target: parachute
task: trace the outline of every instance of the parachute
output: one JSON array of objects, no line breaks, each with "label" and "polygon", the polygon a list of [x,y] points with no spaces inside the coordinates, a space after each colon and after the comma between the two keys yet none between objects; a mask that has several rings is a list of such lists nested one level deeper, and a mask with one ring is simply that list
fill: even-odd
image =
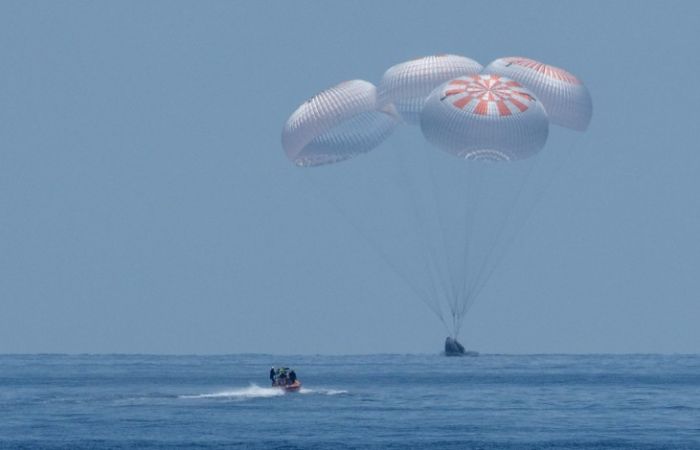
[{"label": "parachute", "polygon": [[579,131],[585,131],[590,123],[592,112],[592,101],[588,90],[578,78],[563,69],[545,64],[538,61],[522,57],[508,57],[495,60],[484,69],[484,73],[501,75],[517,81],[532,91],[540,100],[544,106],[551,123]]},{"label": "parachute", "polygon": [[449,81],[433,91],[427,99],[421,114],[421,128],[426,139],[432,143],[459,157],[467,159],[493,158],[505,160],[523,159],[533,155],[543,147],[547,139],[549,123],[543,107],[534,95],[517,82],[497,75],[475,75],[467,77],[459,77]]},{"label": "parachute", "polygon": [[398,122],[398,115],[391,104],[378,109],[376,87],[365,80],[351,80],[339,84],[317,94],[303,104],[289,117],[283,132],[283,147],[289,159],[299,166],[314,166],[339,162],[369,151],[378,145],[391,133]]},{"label": "parachute", "polygon": [[[548,168],[567,154],[562,143],[549,150],[550,123],[581,132],[588,127],[592,113],[591,97],[583,83],[569,72],[526,58],[501,58],[484,67],[472,59],[457,55],[439,55],[420,58],[395,65],[387,69],[377,87],[362,79],[345,82],[323,91],[301,105],[288,119],[282,131],[282,145],[288,158],[298,166],[324,168],[303,170],[326,198],[432,311],[455,339],[459,335],[466,313],[487,284],[554,172]],[[400,123],[408,124],[398,132]]]},{"label": "parachute", "polygon": [[476,75],[482,71],[483,66],[474,60],[459,55],[444,54],[419,58],[392,66],[384,74],[380,83],[378,96],[380,104],[393,104],[406,122],[412,124],[418,124],[420,120],[420,113],[429,94],[439,85],[454,78],[465,75]]}]

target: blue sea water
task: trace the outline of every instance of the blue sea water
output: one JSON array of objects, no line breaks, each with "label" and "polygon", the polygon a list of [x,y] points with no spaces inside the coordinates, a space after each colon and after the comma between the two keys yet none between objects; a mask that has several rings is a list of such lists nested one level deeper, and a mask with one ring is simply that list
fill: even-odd
[{"label": "blue sea water", "polygon": [[[535,355],[529,356],[485,355],[469,358],[448,358],[436,355],[307,356],[241,355],[213,356],[103,355],[0,355],[0,448],[306,448],[573,448],[700,448],[700,355]],[[285,394],[267,384],[270,365],[294,366],[305,387],[300,393]]]}]

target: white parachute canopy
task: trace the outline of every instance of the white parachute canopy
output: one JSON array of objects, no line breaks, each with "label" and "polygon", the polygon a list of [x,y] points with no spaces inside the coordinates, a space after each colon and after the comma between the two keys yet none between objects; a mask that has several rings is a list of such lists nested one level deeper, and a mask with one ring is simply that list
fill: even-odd
[{"label": "white parachute canopy", "polygon": [[424,57],[404,62],[393,66],[385,72],[379,85],[378,92],[380,105],[393,103],[404,120],[410,124],[419,124],[420,114],[427,97],[436,87],[447,81],[460,76],[479,74],[483,68],[481,64],[467,57],[447,54]]},{"label": "white parachute canopy", "polygon": [[592,114],[592,101],[588,90],[582,82],[575,76],[563,69],[545,64],[532,59],[521,57],[507,57],[497,59],[491,63],[484,69],[483,73],[501,75],[517,81],[530,90],[543,104],[551,123],[575,130],[582,131],[586,130],[590,122]]},{"label": "white parachute canopy", "polygon": [[364,80],[352,80],[338,84],[315,95],[297,108],[287,120],[282,133],[282,144],[288,158],[299,166],[315,166],[343,161],[373,149],[389,136],[400,120],[390,104],[378,109],[376,86]]}]

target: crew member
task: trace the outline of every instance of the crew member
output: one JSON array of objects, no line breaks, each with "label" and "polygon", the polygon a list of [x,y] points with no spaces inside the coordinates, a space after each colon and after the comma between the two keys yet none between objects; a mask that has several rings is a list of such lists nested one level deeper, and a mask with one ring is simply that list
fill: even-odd
[{"label": "crew member", "polygon": [[287,374],[285,370],[285,368],[280,368],[279,371],[277,378],[278,382],[278,386],[279,385],[283,386],[287,384]]}]

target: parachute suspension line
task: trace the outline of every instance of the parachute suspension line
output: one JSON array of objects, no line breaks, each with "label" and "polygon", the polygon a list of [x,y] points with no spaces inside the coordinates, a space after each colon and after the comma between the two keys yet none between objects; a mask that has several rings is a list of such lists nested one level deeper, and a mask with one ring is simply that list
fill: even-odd
[{"label": "parachute suspension line", "polygon": [[463,287],[458,312],[459,320],[456,333],[460,332],[467,311],[470,307],[473,301],[472,291],[477,278],[476,266],[483,255],[479,255],[478,242],[475,241],[475,237],[480,235],[481,231],[475,233],[474,228],[481,215],[481,211],[484,207],[484,199],[486,196],[486,181],[488,174],[480,161],[469,161],[470,178],[475,180],[472,187],[474,194],[474,206],[470,208],[472,212],[470,217],[466,235],[464,260],[465,280]]},{"label": "parachute suspension line", "polygon": [[[437,263],[437,258],[434,253],[433,248],[428,242],[429,230],[426,228],[427,224],[427,220],[420,212],[425,210],[421,207],[418,192],[409,175],[409,171],[407,158],[411,153],[411,147],[401,144],[400,148],[396,156],[398,162],[395,166],[397,169],[399,184],[399,191],[404,193],[410,205],[410,210],[416,225],[418,234],[415,238],[415,242],[418,242],[422,250],[424,264],[427,270],[429,286],[433,301],[434,307],[440,310],[442,317],[442,311],[440,297],[445,295],[444,290],[439,288],[444,288],[441,282],[440,269]],[[443,319],[443,324],[449,329],[446,324]]]},{"label": "parachute suspension line", "polygon": [[[472,243],[474,222],[480,208],[481,200],[481,187],[483,184],[483,170],[478,170],[479,166],[482,162],[474,161],[464,161],[467,173],[468,185],[471,183],[471,189],[465,194],[465,219],[463,256],[462,273],[463,279],[459,296],[459,301],[455,303],[455,307],[453,314],[455,321],[461,321],[462,309],[460,306],[469,301],[468,294],[474,279],[471,275],[470,266],[471,253],[473,252],[473,247]],[[473,193],[471,201],[469,195]]]},{"label": "parachute suspension line", "polygon": [[424,302],[428,307],[439,319],[449,332],[449,328],[440,309],[430,302],[431,296],[413,282],[413,280],[402,271],[388,256],[379,244],[364,230],[344,211],[338,205],[317,182],[307,171],[301,171],[305,174],[304,178],[306,182],[311,184],[315,191],[321,193],[321,196],[336,212],[340,216],[350,224],[355,230],[383,260],[392,270],[395,274],[399,276],[420,300]]},{"label": "parachute suspension line", "polygon": [[[546,177],[544,185],[537,190],[532,204],[526,208],[525,215],[513,234],[509,236],[508,240],[502,248],[500,253],[496,256],[494,265],[491,268],[484,281],[475,294],[475,298],[479,294],[507,254],[508,250],[519,235],[524,226],[530,219],[537,205],[542,199],[554,180],[571,156],[578,145],[580,136],[577,136],[573,142],[564,153],[564,157],[560,161],[556,163],[554,169],[550,172],[544,175]],[[538,155],[539,158],[544,155]]]},{"label": "parachute suspension line", "polygon": [[[476,298],[481,291],[493,272],[491,265],[493,258],[493,254],[507,225],[512,217],[515,206],[522,195],[523,189],[533,170],[539,159],[537,159],[529,165],[523,177],[519,182],[515,195],[508,199],[506,203],[506,215],[499,222],[496,229],[496,233],[492,236],[487,246],[487,250],[482,259],[480,266],[470,290],[467,295],[467,300],[462,305],[461,315],[466,314]],[[487,278],[484,274],[488,274]]]},{"label": "parachute suspension line", "polygon": [[[536,190],[532,204],[527,208],[526,215],[523,219],[523,224],[528,221],[535,209],[535,208],[544,197],[545,193],[549,191],[549,188],[563,168],[567,163],[579,146],[582,135],[577,133],[577,135],[564,151],[558,151],[558,153],[563,153],[563,156],[554,162],[554,168],[543,175],[544,181],[543,186]],[[538,155],[539,157],[543,157],[545,155]],[[544,150],[545,153],[548,150]]]},{"label": "parachute suspension line", "polygon": [[[401,191],[406,192],[411,207],[414,219],[418,227],[418,235],[415,240],[421,245],[429,273],[429,281],[434,300],[435,307],[441,311],[440,304],[440,296],[446,297],[445,287],[441,282],[440,269],[437,263],[438,259],[434,252],[433,247],[428,243],[429,231],[426,227],[427,220],[421,216],[421,208],[419,204],[419,198],[416,189],[407,173],[408,169],[406,167],[407,162],[403,159],[399,157],[399,179],[404,189]],[[398,155],[406,153],[406,149],[402,149]],[[443,313],[440,313],[441,318]]]},{"label": "parachute suspension line", "polygon": [[434,158],[426,158],[428,152],[420,152],[426,155],[423,157],[426,163],[429,167],[429,175],[431,183],[431,190],[435,211],[435,215],[438,221],[440,238],[442,247],[442,259],[445,267],[445,271],[450,284],[450,294],[447,300],[454,320],[454,311],[457,305],[458,299],[458,291],[456,278],[453,267],[450,261],[446,235],[447,231],[439,197],[434,164],[430,160]]}]

